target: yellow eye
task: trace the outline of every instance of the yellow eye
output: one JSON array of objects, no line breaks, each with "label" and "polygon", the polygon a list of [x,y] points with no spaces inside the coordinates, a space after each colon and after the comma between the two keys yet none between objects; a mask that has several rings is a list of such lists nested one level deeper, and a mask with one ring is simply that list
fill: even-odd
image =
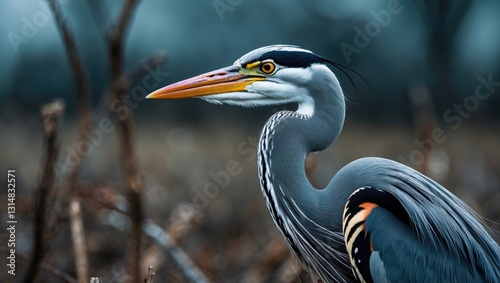
[{"label": "yellow eye", "polygon": [[270,74],[274,72],[276,68],[276,65],[274,63],[270,62],[264,62],[264,63],[260,65],[260,69],[263,73],[268,74]]}]

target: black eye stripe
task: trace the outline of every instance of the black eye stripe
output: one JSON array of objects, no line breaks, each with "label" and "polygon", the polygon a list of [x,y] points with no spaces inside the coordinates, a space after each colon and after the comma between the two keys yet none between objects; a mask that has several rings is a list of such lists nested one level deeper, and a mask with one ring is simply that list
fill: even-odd
[{"label": "black eye stripe", "polygon": [[324,59],[314,54],[309,52],[295,51],[270,51],[263,54],[258,58],[252,61],[262,61],[270,59],[276,63],[283,66],[288,67],[307,67],[314,63],[324,63]]}]

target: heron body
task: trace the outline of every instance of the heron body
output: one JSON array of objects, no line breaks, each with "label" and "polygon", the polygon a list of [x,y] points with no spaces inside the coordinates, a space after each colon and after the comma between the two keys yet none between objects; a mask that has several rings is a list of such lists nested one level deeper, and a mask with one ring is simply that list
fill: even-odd
[{"label": "heron body", "polygon": [[273,115],[264,126],[258,146],[258,168],[261,188],[272,218],[290,249],[308,269],[313,279],[326,282],[500,282],[500,248],[486,230],[476,213],[463,202],[433,180],[402,164],[382,158],[362,158],[343,167],[323,190],[313,187],[305,175],[304,162],[308,153],[323,150],[335,141],[341,132],[345,115],[345,104],[343,92],[335,75],[326,65],[335,63],[299,47],[283,45],[274,45],[253,50],[239,59],[231,66],[176,83],[153,92],[148,98],[169,99],[189,97],[198,97],[214,103],[226,103],[245,107],[281,104],[293,102],[298,104],[298,111],[282,111]]}]

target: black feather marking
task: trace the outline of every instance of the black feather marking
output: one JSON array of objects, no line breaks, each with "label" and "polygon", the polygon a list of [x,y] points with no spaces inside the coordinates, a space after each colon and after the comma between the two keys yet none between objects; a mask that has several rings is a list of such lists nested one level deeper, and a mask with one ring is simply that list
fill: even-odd
[{"label": "black feather marking", "polygon": [[348,67],[344,65],[328,59],[326,58],[320,57],[325,63],[329,63],[330,64],[342,72],[349,80],[353,86],[355,91],[356,96],[356,98],[358,94],[358,90],[356,85],[351,77],[344,69],[348,70],[356,75],[370,88],[369,84],[368,83],[359,73]]},{"label": "black feather marking", "polygon": [[267,60],[271,59],[276,63],[283,66],[288,67],[305,68],[310,66],[314,63],[327,63],[338,69],[340,71],[347,77],[353,86],[356,94],[358,94],[358,90],[356,85],[351,77],[345,70],[348,70],[356,75],[369,87],[368,83],[359,73],[352,69],[344,65],[320,56],[310,52],[300,51],[295,51],[275,50],[264,53],[257,58],[249,62],[244,62],[242,65],[244,66],[253,62]]},{"label": "black feather marking", "polygon": [[274,51],[270,51],[263,54],[258,58],[253,61],[253,62],[257,61],[261,61],[269,59],[273,60],[277,64],[288,67],[300,67],[305,68],[309,66],[314,63],[323,63],[324,59],[314,54],[314,53],[298,51],[280,51],[276,50]]},{"label": "black feather marking", "polygon": [[347,236],[346,234],[346,242],[349,242],[355,232],[359,226],[362,226],[366,223],[363,221],[359,222],[357,222],[352,228],[349,232]]},{"label": "black feather marking", "polygon": [[373,203],[392,212],[395,216],[405,224],[410,226],[410,219],[408,214],[404,208],[398,200],[391,194],[382,190],[377,189],[370,187],[366,187],[354,193],[350,196],[347,211],[349,213],[351,209],[355,211],[359,211],[359,207],[362,203],[369,202]]},{"label": "black feather marking", "polygon": [[[359,205],[351,205],[350,201],[347,207],[346,213],[347,217],[344,221],[346,223],[350,222],[353,217],[361,210],[361,206],[360,208]],[[346,231],[345,230],[342,232],[346,233]],[[348,227],[344,227],[344,228],[345,229]]]},{"label": "black feather marking", "polygon": [[[353,254],[354,261],[356,266],[363,278],[364,282],[368,283],[372,283],[373,281],[370,270],[370,263],[369,265],[371,253],[370,246],[370,238],[369,233],[360,233],[355,239],[353,243],[353,250],[352,254]],[[356,250],[357,248],[357,252],[354,252]]]},{"label": "black feather marking", "polygon": [[[382,190],[377,189],[370,187],[363,187],[356,191],[350,196],[346,207],[344,223],[349,223],[356,214],[360,213],[363,208],[363,204],[368,203],[372,203],[389,211],[405,224],[411,227],[409,215],[399,201],[391,194]],[[344,235],[347,232],[349,233],[345,237],[349,243],[357,228],[362,225],[364,228],[364,232],[357,234],[354,240],[351,248],[350,255],[354,261],[354,266],[352,267],[357,269],[362,278],[366,282],[373,282],[370,270],[371,243],[370,235],[365,226],[365,218],[364,220],[357,223],[348,231],[344,231]],[[358,275],[354,272],[357,277]]]},{"label": "black feather marking", "polygon": [[340,68],[344,68],[350,71],[355,74],[369,87],[369,85],[367,81],[363,78],[363,76],[354,70],[342,64],[336,62],[329,59],[318,56],[320,58],[325,62],[330,64],[343,72],[350,80],[354,87],[356,87],[353,82],[349,75],[342,69]]},{"label": "black feather marking", "polygon": [[294,242],[291,236],[285,228],[284,223],[282,217],[278,214],[276,206],[276,201],[274,200],[269,187],[268,186],[266,178],[267,170],[266,162],[262,159],[260,164],[262,169],[261,185],[264,190],[269,202],[270,206],[270,211],[276,220],[277,225],[282,232],[288,243],[293,250],[296,254],[296,255],[300,257],[301,253]]}]

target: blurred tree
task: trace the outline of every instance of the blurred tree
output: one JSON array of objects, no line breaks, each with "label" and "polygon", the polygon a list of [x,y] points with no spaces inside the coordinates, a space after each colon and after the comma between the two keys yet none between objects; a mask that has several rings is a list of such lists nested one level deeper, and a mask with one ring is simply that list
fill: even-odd
[{"label": "blurred tree", "polygon": [[456,38],[465,17],[473,4],[471,0],[441,1],[422,0],[413,2],[420,13],[421,17],[426,29],[428,54],[428,62],[430,70],[428,82],[431,93],[436,103],[438,113],[442,113],[445,108],[449,107],[456,99],[456,92],[451,81],[453,70],[453,60],[452,55],[456,45]]}]

